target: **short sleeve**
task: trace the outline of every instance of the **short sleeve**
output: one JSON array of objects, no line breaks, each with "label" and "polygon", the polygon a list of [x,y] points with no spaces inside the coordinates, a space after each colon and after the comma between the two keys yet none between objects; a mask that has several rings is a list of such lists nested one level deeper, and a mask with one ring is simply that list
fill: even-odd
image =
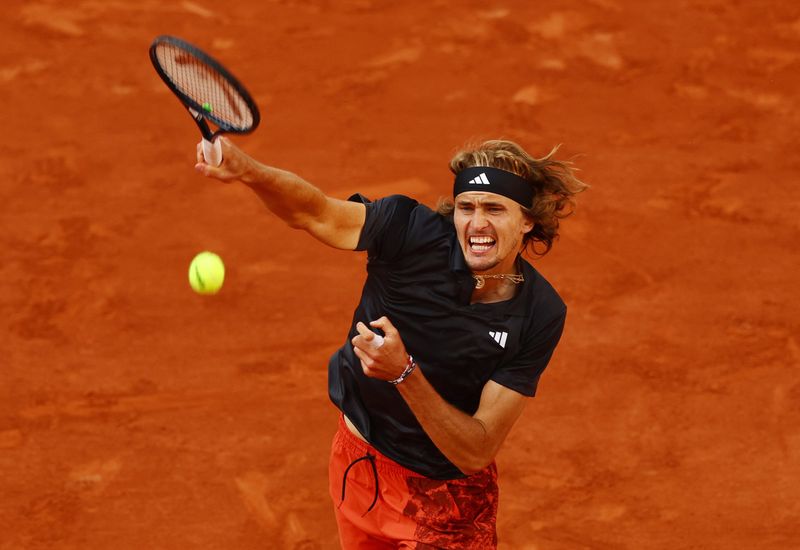
[{"label": "short sleeve", "polygon": [[535,331],[522,345],[520,352],[508,363],[502,366],[492,374],[491,379],[497,383],[530,397],[535,395],[540,377],[547,366],[562,335],[566,317],[566,307],[560,314],[552,318]]},{"label": "short sleeve", "polygon": [[366,218],[355,250],[360,251],[366,250],[371,260],[391,261],[402,251],[408,232],[412,212],[418,206],[418,202],[408,197],[401,195],[394,195],[374,201],[370,201],[361,194],[351,196],[348,200],[363,203],[366,207]]}]

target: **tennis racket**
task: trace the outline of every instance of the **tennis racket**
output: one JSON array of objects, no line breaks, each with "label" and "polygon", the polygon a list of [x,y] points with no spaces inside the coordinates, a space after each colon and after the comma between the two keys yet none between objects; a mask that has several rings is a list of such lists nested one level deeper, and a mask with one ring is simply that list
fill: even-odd
[{"label": "tennis racket", "polygon": [[[242,84],[219,62],[195,46],[174,36],[164,35],[156,37],[149,49],[150,58],[159,76],[187,109],[197,124],[203,137],[202,147],[205,161],[212,166],[219,166],[222,161],[221,145],[216,137],[223,133],[246,134],[256,129],[260,121],[260,114],[254,101]],[[212,132],[208,122],[212,123],[218,128]]]}]

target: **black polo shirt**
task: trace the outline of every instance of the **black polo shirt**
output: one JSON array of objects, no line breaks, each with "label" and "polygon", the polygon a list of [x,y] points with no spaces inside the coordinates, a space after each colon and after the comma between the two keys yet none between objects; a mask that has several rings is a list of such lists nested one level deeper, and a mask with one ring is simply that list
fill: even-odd
[{"label": "black polo shirt", "polygon": [[329,365],[329,396],[355,425],[361,434],[379,451],[407,468],[434,479],[451,479],[465,476],[438,449],[426,434],[395,386],[385,381],[365,377],[349,340],[357,334],[355,326],[358,321],[366,323],[385,315],[397,329],[407,349],[434,388],[446,401],[470,415],[476,412],[484,385],[491,380],[527,396],[534,396],[539,379],[561,336],[566,314],[566,306],[551,285],[524,259],[519,259],[525,280],[516,296],[510,300],[491,304],[469,303],[475,282],[461,250],[452,221],[407,197],[396,195],[370,202],[358,195],[350,198],[366,205],[366,220],[356,249],[368,251],[367,277],[346,343],[331,358]]}]

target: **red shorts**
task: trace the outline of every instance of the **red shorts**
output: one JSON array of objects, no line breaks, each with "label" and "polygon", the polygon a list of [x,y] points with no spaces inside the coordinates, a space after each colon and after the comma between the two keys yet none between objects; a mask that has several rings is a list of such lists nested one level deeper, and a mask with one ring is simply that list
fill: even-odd
[{"label": "red shorts", "polygon": [[462,479],[450,480],[434,480],[411,471],[393,461],[351,433],[341,418],[333,442],[329,470],[330,495],[333,500],[342,548],[346,550],[357,549],[409,549],[488,550],[497,548],[496,523],[498,495],[497,471],[494,463],[480,472]]}]

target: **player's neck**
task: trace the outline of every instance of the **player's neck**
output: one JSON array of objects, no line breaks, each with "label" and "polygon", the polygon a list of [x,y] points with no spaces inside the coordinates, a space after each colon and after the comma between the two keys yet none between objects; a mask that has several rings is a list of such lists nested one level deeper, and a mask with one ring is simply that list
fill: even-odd
[{"label": "player's neck", "polygon": [[495,303],[509,300],[513,298],[519,290],[521,284],[506,278],[501,279],[485,278],[482,288],[475,288],[472,293],[471,299],[471,303]]},{"label": "player's neck", "polygon": [[471,303],[492,303],[510,300],[515,296],[524,280],[519,254],[505,260],[487,271],[472,272],[475,280],[475,287],[472,294]]}]

